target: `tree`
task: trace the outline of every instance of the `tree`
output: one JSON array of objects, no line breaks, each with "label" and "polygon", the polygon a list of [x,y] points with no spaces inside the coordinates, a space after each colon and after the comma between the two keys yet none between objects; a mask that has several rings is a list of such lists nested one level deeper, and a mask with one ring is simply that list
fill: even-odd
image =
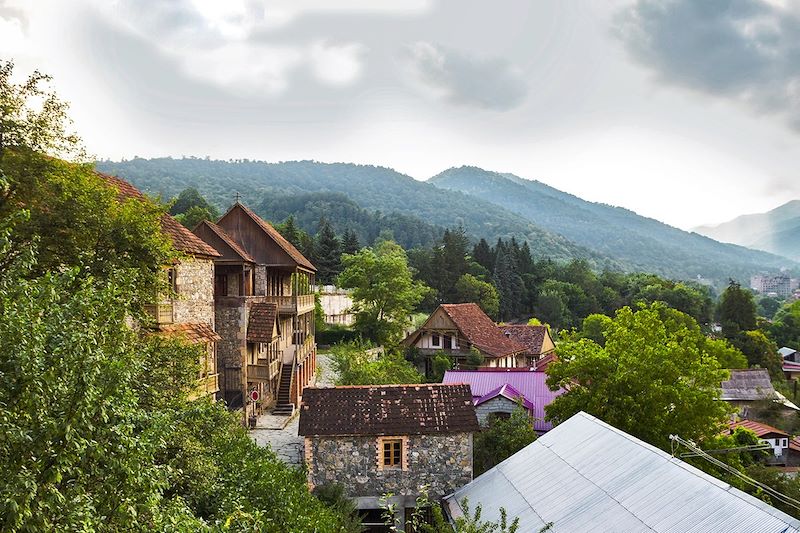
[{"label": "tree", "polygon": [[191,206],[186,212],[176,215],[175,217],[182,225],[191,230],[203,221],[207,220],[212,222],[216,221],[217,216],[214,211],[210,210],[210,209],[198,206]]},{"label": "tree", "polygon": [[415,307],[430,289],[423,284],[413,280],[405,252],[394,242],[384,241],[374,249],[364,248],[356,254],[342,256],[344,268],[338,279],[340,287],[353,289],[352,296],[354,303],[355,321],[354,328],[362,332],[364,336],[380,344],[389,344],[399,341]]},{"label": "tree", "polygon": [[555,422],[563,421],[580,411],[585,411],[616,427],[663,449],[669,449],[669,434],[675,434],[697,441],[717,434],[731,409],[725,402],[719,401],[720,383],[729,376],[721,361],[728,362],[736,352],[724,341],[706,338],[693,318],[661,303],[656,303],[636,311],[626,307],[618,311],[607,330],[605,347],[577,334],[562,334],[557,351],[559,359],[549,365],[547,384],[554,390],[560,386],[567,390],[546,408],[547,418]]},{"label": "tree", "polygon": [[497,317],[499,309],[499,296],[497,291],[493,285],[480,280],[468,273],[460,277],[455,286],[455,299],[453,303],[466,303],[473,302],[478,304],[485,313],[491,317]]},{"label": "tree", "polygon": [[495,265],[493,282],[500,297],[499,313],[498,313],[500,320],[507,320],[520,315],[522,311],[522,303],[524,299],[524,283],[516,268],[513,255],[504,245],[498,242],[497,255]]},{"label": "tree", "polygon": [[494,272],[494,265],[495,255],[485,239],[481,238],[477,244],[473,248],[472,258],[489,272]]},{"label": "tree", "polygon": [[589,339],[601,346],[605,346],[605,337],[612,323],[612,319],[606,315],[598,314],[591,314],[583,320],[582,328],[580,333],[580,337]]},{"label": "tree", "polygon": [[276,227],[283,237],[298,249],[302,249],[303,245],[301,231],[297,227],[294,215],[290,215],[284,222],[283,224]]},{"label": "tree", "polygon": [[335,279],[341,270],[341,257],[340,244],[331,226],[328,221],[323,219],[321,222],[320,230],[317,235],[314,250],[315,264],[317,268],[317,278],[320,284],[331,284]]},{"label": "tree", "polygon": [[767,369],[772,379],[781,381],[785,380],[782,368],[783,362],[783,357],[777,352],[778,348],[774,341],[770,339],[760,330],[741,332],[730,340],[731,344],[745,355],[749,366],[755,366]]},{"label": "tree", "polygon": [[337,385],[371,385],[394,384],[423,383],[424,379],[417,369],[400,354],[395,352],[389,352],[383,355],[376,357],[369,353],[367,346],[356,342],[337,344],[331,348],[332,365],[337,375]]},{"label": "tree", "polygon": [[342,253],[351,255],[357,253],[361,247],[358,238],[357,234],[349,229],[347,229],[344,234],[342,238]]},{"label": "tree", "polygon": [[780,301],[775,298],[766,296],[759,299],[757,306],[757,308],[759,315],[767,319],[772,319],[775,315],[776,312],[780,309],[781,305]]},{"label": "tree", "polygon": [[741,288],[740,284],[734,280],[730,280],[729,285],[721,295],[718,310],[719,317],[723,330],[723,334],[730,339],[740,332],[755,330],[757,325],[756,320],[756,308],[752,292]]},{"label": "tree", "polygon": [[534,441],[537,436],[533,426],[533,421],[529,412],[519,403],[508,419],[490,416],[488,427],[475,435],[474,440],[474,475],[478,476],[506,459]]},{"label": "tree", "polygon": [[219,212],[216,207],[211,204],[201,195],[197,189],[193,187],[189,187],[180,192],[179,195],[170,202],[171,206],[168,212],[172,215],[178,215],[185,214],[194,208],[196,208],[195,212],[207,214],[208,216],[207,220],[215,221],[219,216]]}]

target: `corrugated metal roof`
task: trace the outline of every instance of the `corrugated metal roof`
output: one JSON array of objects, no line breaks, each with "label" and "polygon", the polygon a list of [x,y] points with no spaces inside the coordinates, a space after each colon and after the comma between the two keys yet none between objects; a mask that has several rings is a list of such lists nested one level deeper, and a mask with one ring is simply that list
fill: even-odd
[{"label": "corrugated metal roof", "polygon": [[778,351],[780,355],[781,355],[785,358],[794,354],[798,351],[797,350],[787,347],[783,347],[778,350]]},{"label": "corrugated metal roof", "polygon": [[481,504],[483,521],[497,521],[500,517],[499,508],[504,507],[511,518],[520,517],[520,532],[535,532],[552,521],[552,532],[628,532],[779,533],[800,532],[800,521],[656,448],[585,413],[579,413],[445,499],[451,514],[458,516],[462,513],[459,502],[468,497],[470,510]]},{"label": "corrugated metal roof", "polygon": [[546,374],[541,372],[513,370],[509,371],[505,370],[457,371],[446,371],[442,383],[465,383],[470,385],[471,390],[474,401],[507,384],[523,395],[525,399],[533,403],[534,429],[539,432],[549,431],[552,427],[552,423],[544,421],[545,409],[557,396],[563,393],[563,388],[552,392],[546,385]]}]

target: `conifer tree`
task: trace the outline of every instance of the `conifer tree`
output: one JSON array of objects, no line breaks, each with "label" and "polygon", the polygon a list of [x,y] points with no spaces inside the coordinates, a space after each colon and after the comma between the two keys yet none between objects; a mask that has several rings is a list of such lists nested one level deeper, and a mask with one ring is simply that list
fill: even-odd
[{"label": "conifer tree", "polygon": [[494,280],[494,284],[500,296],[500,305],[499,316],[501,320],[506,320],[518,316],[522,311],[522,304],[524,300],[524,294],[525,290],[523,281],[516,269],[513,254],[513,250],[507,248],[507,246],[499,240],[497,248],[497,255],[495,263]]},{"label": "conifer tree", "polygon": [[334,282],[336,277],[341,271],[341,246],[328,220],[322,219],[320,227],[315,244],[315,264],[318,270],[317,275],[318,281],[322,284],[330,284]]},{"label": "conifer tree", "polygon": [[485,239],[481,238],[479,242],[474,246],[472,256],[473,260],[485,268],[490,272],[493,272],[495,255]]},{"label": "conifer tree", "polygon": [[348,228],[345,231],[342,238],[342,253],[347,254],[353,255],[359,251],[361,247],[356,233]]},{"label": "conifer tree", "polygon": [[293,245],[298,248],[302,247],[301,246],[301,234],[297,227],[295,220],[294,215],[290,215],[283,224],[281,234]]}]

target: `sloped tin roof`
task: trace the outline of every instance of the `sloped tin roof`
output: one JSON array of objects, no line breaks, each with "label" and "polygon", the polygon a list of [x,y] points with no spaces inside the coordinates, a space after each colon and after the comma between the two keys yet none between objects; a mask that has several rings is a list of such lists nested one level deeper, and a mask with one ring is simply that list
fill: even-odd
[{"label": "sloped tin roof", "polygon": [[552,423],[544,421],[545,407],[551,403],[557,396],[563,393],[563,388],[553,392],[546,386],[546,373],[527,370],[505,369],[494,369],[474,371],[458,370],[446,371],[442,383],[464,383],[470,386],[473,401],[476,401],[504,385],[509,385],[533,404],[534,429],[539,432],[545,432],[552,429]]},{"label": "sloped tin roof", "polygon": [[483,521],[499,521],[501,507],[507,511],[509,517],[520,517],[520,532],[535,532],[552,523],[548,531],[573,533],[609,531],[632,533],[638,532],[757,533],[787,533],[800,531],[800,521],[672,456],[585,413],[580,412],[445,499],[449,512],[456,517],[464,513],[459,504],[467,497],[471,510],[481,504]]}]

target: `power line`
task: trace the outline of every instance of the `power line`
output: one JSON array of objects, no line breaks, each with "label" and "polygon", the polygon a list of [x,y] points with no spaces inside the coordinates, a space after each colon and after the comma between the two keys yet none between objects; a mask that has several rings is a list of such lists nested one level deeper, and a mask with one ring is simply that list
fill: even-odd
[{"label": "power line", "polygon": [[[785,504],[800,510],[800,501],[794,499],[744,474],[738,470],[723,462],[713,457],[699,448],[690,441],[684,439],[677,435],[670,435],[670,440],[684,446],[693,452],[693,454],[706,460],[725,471],[738,477],[747,483],[761,489],[769,495],[774,497]],[[673,448],[673,457],[674,455],[674,446]]]}]

